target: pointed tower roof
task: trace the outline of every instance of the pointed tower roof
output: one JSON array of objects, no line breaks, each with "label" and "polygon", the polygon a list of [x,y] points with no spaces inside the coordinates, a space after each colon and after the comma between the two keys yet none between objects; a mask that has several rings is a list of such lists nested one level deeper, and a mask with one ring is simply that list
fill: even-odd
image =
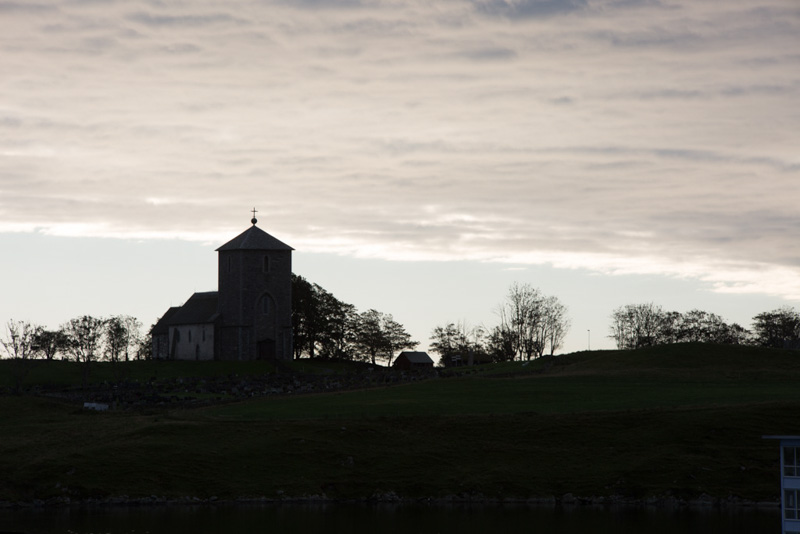
[{"label": "pointed tower roof", "polygon": [[215,250],[219,251],[244,250],[294,250],[293,248],[260,229],[253,224],[250,228]]}]

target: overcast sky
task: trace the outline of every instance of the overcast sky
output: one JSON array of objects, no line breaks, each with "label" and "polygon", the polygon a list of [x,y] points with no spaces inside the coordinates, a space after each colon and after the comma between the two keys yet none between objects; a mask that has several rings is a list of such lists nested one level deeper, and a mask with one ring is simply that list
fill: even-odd
[{"label": "overcast sky", "polygon": [[[565,300],[574,316],[570,350],[584,349],[589,329],[602,347],[611,310],[622,303],[674,300],[742,321],[770,307],[800,303],[800,4],[795,0],[447,0],[443,1],[355,0],[216,1],[0,0],[0,244],[6,254],[0,269],[0,319],[17,318],[55,325],[79,314],[127,313],[150,325],[168,306],[182,304],[194,290],[216,289],[214,248],[247,228],[252,206],[258,209],[259,226],[295,248],[295,270],[356,306],[394,313],[425,346],[432,327],[450,321],[487,322],[511,281],[527,282]],[[100,285],[109,276],[107,261],[139,265]]]}]

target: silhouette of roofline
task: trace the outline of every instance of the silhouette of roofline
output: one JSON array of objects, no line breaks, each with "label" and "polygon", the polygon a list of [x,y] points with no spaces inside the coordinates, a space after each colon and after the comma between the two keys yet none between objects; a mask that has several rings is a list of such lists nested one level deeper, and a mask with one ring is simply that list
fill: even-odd
[{"label": "silhouette of roofline", "polygon": [[253,225],[239,235],[218,248],[217,252],[223,251],[240,250],[276,250],[291,251],[295,249]]},{"label": "silhouette of roofline", "polygon": [[402,356],[406,357],[410,363],[433,363],[433,361],[427,353],[423,351],[402,351],[398,356],[398,358]]},{"label": "silhouette of roofline", "polygon": [[181,325],[211,323],[216,320],[218,313],[218,292],[214,291],[208,292],[196,292],[188,299],[186,303],[173,313],[166,321],[166,326]]}]

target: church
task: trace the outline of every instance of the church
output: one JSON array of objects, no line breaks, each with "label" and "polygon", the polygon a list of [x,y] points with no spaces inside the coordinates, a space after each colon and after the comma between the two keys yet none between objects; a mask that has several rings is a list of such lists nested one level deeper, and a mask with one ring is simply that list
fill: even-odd
[{"label": "church", "polygon": [[250,228],[218,248],[218,290],[194,293],[182,306],[169,308],[151,330],[153,358],[183,360],[224,360],[293,359],[291,275],[291,254],[294,249],[257,227],[254,208]]}]

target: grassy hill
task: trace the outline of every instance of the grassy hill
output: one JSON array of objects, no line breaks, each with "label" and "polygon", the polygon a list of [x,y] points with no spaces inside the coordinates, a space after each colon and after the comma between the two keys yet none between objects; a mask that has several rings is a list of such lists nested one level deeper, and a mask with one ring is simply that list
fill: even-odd
[{"label": "grassy hill", "polygon": [[[574,495],[636,498],[663,496],[691,499],[704,494],[755,500],[778,499],[778,453],[776,444],[760,439],[764,434],[800,434],[800,353],[740,347],[677,345],[644,350],[584,352],[527,363],[513,362],[459,370],[446,376],[402,385],[314,395],[273,397],[187,409],[150,407],[146,410],[99,413],[83,411],[78,404],[49,399],[33,393],[55,387],[78,388],[81,370],[69,362],[41,362],[24,377],[25,394],[0,397],[0,500],[160,495],[232,498],[244,496],[276,498],[322,495],[332,498],[367,498],[392,492],[407,498],[475,497],[522,498]],[[125,372],[125,380],[167,380],[191,376],[258,375],[280,371],[266,362],[131,362]],[[293,361],[294,370],[340,376],[370,371],[341,364]],[[112,381],[121,371],[99,364],[92,373],[92,381]],[[0,385],[13,383],[9,361],[0,361]]]}]

